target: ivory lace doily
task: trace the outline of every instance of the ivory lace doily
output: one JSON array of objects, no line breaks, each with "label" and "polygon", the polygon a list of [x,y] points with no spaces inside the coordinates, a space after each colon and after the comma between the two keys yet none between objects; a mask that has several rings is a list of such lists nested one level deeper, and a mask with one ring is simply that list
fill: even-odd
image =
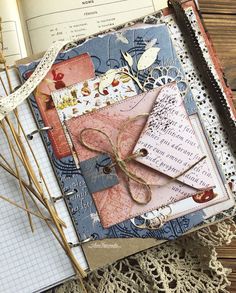
[{"label": "ivory lace doily", "polygon": [[[129,257],[97,271],[90,273],[84,283],[88,293],[157,293],[161,292],[170,293],[183,293],[187,292],[196,293],[224,293],[229,292],[230,283],[227,277],[232,270],[224,268],[217,258],[216,247],[230,243],[235,236],[234,231],[236,227],[233,220],[227,220],[214,226],[208,227],[184,237],[178,240],[165,243],[156,247]],[[83,293],[80,282],[75,280],[66,283],[58,288],[54,289],[55,293]]]}]

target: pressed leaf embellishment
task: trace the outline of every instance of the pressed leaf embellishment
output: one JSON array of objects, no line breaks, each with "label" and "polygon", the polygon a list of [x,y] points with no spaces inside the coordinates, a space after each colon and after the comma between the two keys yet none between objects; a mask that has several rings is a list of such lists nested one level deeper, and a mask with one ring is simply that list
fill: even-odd
[{"label": "pressed leaf embellishment", "polygon": [[122,55],[130,67],[134,66],[133,65],[133,59],[131,55],[129,53],[125,52],[125,53],[121,51]]},{"label": "pressed leaf embellishment", "polygon": [[103,94],[104,89],[111,85],[113,81],[115,78],[117,71],[115,69],[111,69],[107,71],[101,78],[101,80],[99,84],[99,89],[98,89],[101,94]]},{"label": "pressed leaf embellishment", "polygon": [[129,44],[129,42],[127,38],[121,33],[117,33],[116,35],[117,39],[117,41],[120,41],[125,44]]},{"label": "pressed leaf embellishment", "polygon": [[152,47],[156,44],[157,40],[157,38],[155,38],[146,43],[145,50],[146,50]]},{"label": "pressed leaf embellishment", "polygon": [[141,55],[141,56],[138,62],[137,67],[138,71],[144,70],[151,66],[155,61],[160,50],[160,48],[156,47],[152,47],[148,49]]}]

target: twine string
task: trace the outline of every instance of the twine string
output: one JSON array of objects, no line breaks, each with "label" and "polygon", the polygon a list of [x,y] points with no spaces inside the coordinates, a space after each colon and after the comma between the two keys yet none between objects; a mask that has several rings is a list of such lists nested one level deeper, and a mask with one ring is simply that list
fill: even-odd
[{"label": "twine string", "polygon": [[[148,154],[147,150],[143,149],[137,151],[123,158],[121,152],[122,148],[121,146],[122,140],[122,136],[125,130],[130,124],[141,118],[147,117],[150,114],[144,113],[131,118],[128,118],[121,126],[116,137],[116,141],[114,143],[106,132],[100,129],[94,128],[84,128],[79,134],[79,140],[80,144],[89,150],[100,153],[106,153],[110,155],[113,159],[112,163],[104,167],[104,173],[110,173],[112,168],[117,165],[120,169],[127,177],[127,185],[129,194],[134,201],[138,204],[146,204],[150,202],[152,198],[151,186],[155,186],[162,187],[171,183],[177,180],[205,159],[206,159],[206,156],[201,157],[201,158],[185,170],[179,173],[177,176],[171,177],[167,175],[171,179],[162,185],[158,184],[148,183],[147,181],[136,174],[130,170],[127,163],[137,158],[145,156]],[[89,133],[87,132],[96,132],[102,135],[109,144],[112,151],[108,151],[104,149],[95,146],[85,141],[84,135]],[[130,182],[131,180],[141,185],[145,189],[146,195],[144,200],[141,200],[135,197],[131,189]],[[185,183],[185,185],[195,189],[201,192],[207,189],[197,189],[192,186]]]},{"label": "twine string", "polygon": [[135,153],[128,156],[124,159],[122,159],[120,152],[120,151],[117,145],[115,145],[108,135],[103,131],[99,129],[93,128],[85,128],[80,132],[80,136],[79,139],[81,144],[88,149],[99,153],[104,153],[104,150],[98,148],[85,142],[84,137],[83,137],[85,133],[91,131],[99,133],[106,137],[106,138],[110,145],[112,149],[112,152],[105,152],[108,153],[113,158],[114,162],[104,168],[104,173],[109,173],[112,167],[116,165],[120,166],[119,167],[127,177],[129,182],[129,179],[131,179],[135,182],[141,184],[146,190],[146,197],[144,201],[140,200],[134,196],[130,188],[130,184],[128,184],[128,188],[131,198],[138,204],[147,204],[151,199],[151,191],[150,186],[146,183],[147,182],[128,169],[127,163],[137,157],[143,155],[139,152]]}]

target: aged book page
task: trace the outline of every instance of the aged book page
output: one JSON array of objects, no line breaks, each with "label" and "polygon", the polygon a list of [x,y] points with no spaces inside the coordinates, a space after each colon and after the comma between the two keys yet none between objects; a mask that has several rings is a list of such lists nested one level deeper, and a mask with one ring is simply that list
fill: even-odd
[{"label": "aged book page", "polygon": [[140,1],[134,0],[61,0],[43,0],[39,1],[35,0],[19,0],[22,22],[22,26],[26,34],[28,54],[35,54],[46,50],[50,45],[52,43],[58,40],[65,40],[71,37],[83,37],[109,28],[113,26],[118,25],[153,12],[167,6],[167,0],[144,0]]},{"label": "aged book page", "polygon": [[16,0],[0,0],[0,16],[2,19],[3,43],[4,41],[4,53],[8,64],[13,64],[14,61],[26,56],[26,51],[21,25],[17,4]]}]

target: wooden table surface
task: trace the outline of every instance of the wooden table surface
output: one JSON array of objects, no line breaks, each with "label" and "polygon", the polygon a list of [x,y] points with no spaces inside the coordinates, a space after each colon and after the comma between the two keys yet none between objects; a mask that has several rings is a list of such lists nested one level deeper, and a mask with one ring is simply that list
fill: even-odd
[{"label": "wooden table surface", "polygon": [[[227,79],[229,84],[234,91],[235,103],[236,107],[236,0],[199,0],[200,8],[203,14],[204,20],[207,28],[214,44],[216,50],[222,63],[225,73]],[[218,249],[218,255],[225,267],[231,268],[233,271],[230,276],[230,280],[232,283],[230,288],[230,292],[236,292],[236,239],[230,246],[226,246]]]}]

